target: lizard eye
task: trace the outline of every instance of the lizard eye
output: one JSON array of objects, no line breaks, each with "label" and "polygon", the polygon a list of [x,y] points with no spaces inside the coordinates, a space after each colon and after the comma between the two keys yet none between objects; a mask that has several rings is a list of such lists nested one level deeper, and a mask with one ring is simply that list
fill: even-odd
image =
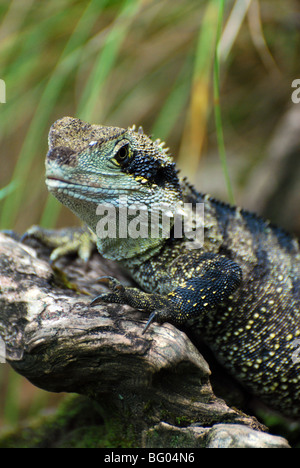
[{"label": "lizard eye", "polygon": [[117,153],[115,155],[115,159],[119,164],[123,165],[129,162],[130,155],[129,144],[130,143],[126,143],[118,149]]}]

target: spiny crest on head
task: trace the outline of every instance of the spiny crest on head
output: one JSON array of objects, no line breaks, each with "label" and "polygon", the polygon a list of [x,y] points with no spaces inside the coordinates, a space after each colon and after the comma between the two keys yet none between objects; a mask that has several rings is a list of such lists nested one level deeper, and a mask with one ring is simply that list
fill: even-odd
[{"label": "spiny crest on head", "polygon": [[136,136],[135,142],[136,144],[136,150],[140,149],[142,151],[155,158],[159,160],[161,166],[163,167],[173,162],[172,156],[169,153],[169,148],[165,146],[165,142],[161,141],[160,139],[152,140],[151,137],[145,134],[142,126],[139,126],[137,131],[136,129],[136,125],[132,125],[134,126],[128,128],[134,138]]}]

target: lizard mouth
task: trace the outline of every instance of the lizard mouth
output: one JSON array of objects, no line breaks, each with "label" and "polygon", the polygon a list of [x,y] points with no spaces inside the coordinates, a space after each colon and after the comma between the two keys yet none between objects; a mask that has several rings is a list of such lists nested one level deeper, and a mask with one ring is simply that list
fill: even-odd
[{"label": "lizard mouth", "polygon": [[46,179],[46,183],[49,188],[57,188],[57,189],[61,188],[74,187],[74,186],[78,188],[81,187],[85,190],[94,189],[102,189],[101,185],[94,183],[85,184],[83,183],[71,181],[59,177],[51,176],[47,176]]},{"label": "lizard mouth", "polygon": [[67,181],[61,178],[51,176],[47,176],[46,179],[47,183],[50,180],[61,182],[65,183],[69,183]]},{"label": "lizard mouth", "polygon": [[48,176],[46,179],[46,184],[48,189],[58,200],[68,198],[74,199],[81,200],[98,204],[102,202],[103,198],[105,198],[105,191],[99,185],[95,186],[68,181],[64,179],[58,177],[52,176]]},{"label": "lizard mouth", "polygon": [[[46,184],[49,191],[55,196],[59,199],[63,196],[63,197],[67,196],[68,198],[79,199],[83,200],[87,202],[97,203],[102,203],[104,199],[113,200],[116,198],[116,193],[115,189],[99,185],[99,183],[91,183],[87,184],[73,181],[69,181],[60,177],[50,176],[46,176]],[[131,190],[127,189],[124,193],[125,195]]]},{"label": "lizard mouth", "polygon": [[[46,184],[49,190],[55,192],[62,192],[71,195],[75,193],[78,194],[93,193],[95,194],[106,190],[97,183],[91,183],[87,184],[79,182],[75,182],[72,180],[67,180],[59,177],[51,176],[46,176]],[[77,199],[77,194],[76,197]]]}]

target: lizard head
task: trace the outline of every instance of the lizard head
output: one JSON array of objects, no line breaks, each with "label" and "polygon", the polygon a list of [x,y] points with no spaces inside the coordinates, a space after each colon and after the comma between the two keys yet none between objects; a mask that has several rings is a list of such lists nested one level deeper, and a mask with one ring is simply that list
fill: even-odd
[{"label": "lizard head", "polygon": [[[46,160],[46,183],[49,190],[58,200],[69,208],[98,235],[98,249],[108,258],[119,259],[133,257],[147,251],[151,252],[160,246],[167,234],[151,235],[149,221],[150,214],[159,210],[168,214],[172,219],[182,199],[180,184],[175,166],[163,143],[159,140],[153,141],[139,129],[134,127],[126,129],[88,124],[76,118],[66,117],[55,122],[50,129],[49,138],[49,150]],[[141,239],[137,242],[135,235],[130,236],[124,225],[125,222],[128,228],[133,220],[132,227],[140,230]],[[106,231],[101,234],[98,229],[104,227],[104,214],[106,218]],[[161,214],[156,220],[161,224]],[[141,209],[145,218],[141,218]],[[145,232],[145,221],[148,227]],[[121,211],[123,214],[122,221],[120,215]]]}]

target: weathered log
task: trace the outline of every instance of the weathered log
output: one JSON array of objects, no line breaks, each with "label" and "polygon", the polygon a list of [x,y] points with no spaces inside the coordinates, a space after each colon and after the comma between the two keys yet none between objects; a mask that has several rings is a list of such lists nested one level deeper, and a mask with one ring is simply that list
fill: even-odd
[{"label": "weathered log", "polygon": [[[117,265],[103,259],[95,252],[86,269],[80,260],[69,257],[62,259],[58,265],[63,271],[51,268],[47,260],[49,251],[33,241],[34,248],[0,233],[0,334],[5,350],[5,359],[16,371],[24,376],[36,386],[52,392],[68,392],[86,395],[113,407],[115,411],[125,415],[144,441],[144,445],[151,445],[151,427],[163,422],[179,431],[186,431],[189,426],[197,424],[198,430],[190,429],[190,435],[199,432],[202,426],[208,428],[220,423],[227,424],[229,433],[232,423],[245,425],[259,435],[265,428],[257,420],[227,406],[225,402],[214,395],[209,381],[210,371],[206,361],[184,333],[169,324],[153,324],[146,334],[141,335],[147,319],[144,314],[129,307],[115,304],[90,307],[91,298],[103,288],[95,281],[100,276],[109,274],[126,283],[130,281]],[[288,446],[287,442],[280,438],[274,438],[269,446]],[[241,446],[245,431],[241,431],[241,440],[237,443]],[[265,446],[265,437],[261,445]],[[237,430],[235,425],[235,439]]]}]

